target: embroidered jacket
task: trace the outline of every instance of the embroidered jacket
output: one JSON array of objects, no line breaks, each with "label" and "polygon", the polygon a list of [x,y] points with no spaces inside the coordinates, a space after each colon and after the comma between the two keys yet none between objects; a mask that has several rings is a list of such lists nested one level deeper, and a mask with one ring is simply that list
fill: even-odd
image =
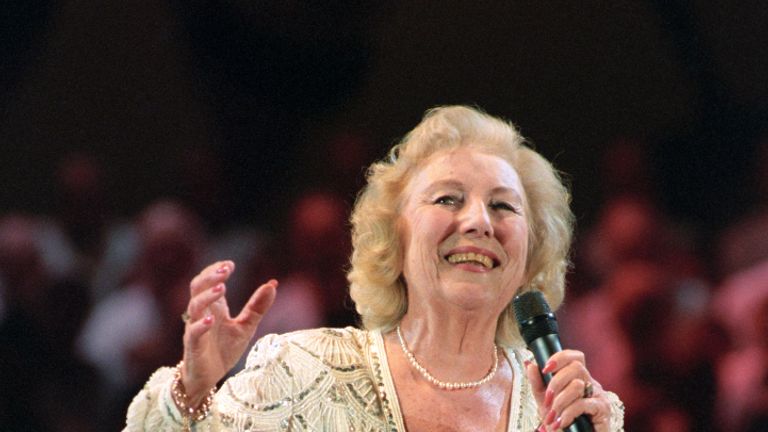
[{"label": "embroidered jacket", "polygon": [[[194,425],[195,431],[317,431],[406,432],[381,333],[348,327],[343,329],[314,329],[279,335],[268,335],[259,340],[250,352],[244,369],[226,381],[216,395],[208,418]],[[183,425],[181,415],[169,395],[175,369],[165,367],[155,372],[129,406],[125,431],[181,431]],[[528,382],[523,373],[523,361],[533,357],[524,347],[505,349],[505,356],[513,370],[513,390],[510,403],[508,431],[534,432],[539,423],[537,408]],[[623,405],[615,394],[607,393],[612,403],[611,431],[623,431]]]}]

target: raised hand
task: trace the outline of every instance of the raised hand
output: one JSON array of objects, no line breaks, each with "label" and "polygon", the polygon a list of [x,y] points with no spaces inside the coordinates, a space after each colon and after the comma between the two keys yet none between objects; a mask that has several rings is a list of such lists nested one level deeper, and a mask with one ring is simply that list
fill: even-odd
[{"label": "raised hand", "polygon": [[209,390],[232,368],[244,353],[262,318],[274,301],[276,294],[277,281],[272,279],[258,288],[237,316],[232,317],[225,297],[226,289],[225,283],[234,271],[236,265],[231,261],[220,261],[209,266],[199,273],[190,284],[191,297],[187,309],[188,318],[186,323],[184,337],[184,365],[181,372],[181,380],[190,403],[194,406],[204,398]]},{"label": "raised hand", "polygon": [[591,377],[585,365],[584,353],[573,350],[564,350],[551,356],[541,372],[554,374],[551,381],[545,386],[537,365],[533,362],[527,363],[526,374],[532,386],[542,424],[538,431],[553,431],[560,430],[570,425],[578,416],[585,414],[591,419],[595,432],[608,432],[610,428],[611,406],[610,402],[606,397],[601,385]]}]

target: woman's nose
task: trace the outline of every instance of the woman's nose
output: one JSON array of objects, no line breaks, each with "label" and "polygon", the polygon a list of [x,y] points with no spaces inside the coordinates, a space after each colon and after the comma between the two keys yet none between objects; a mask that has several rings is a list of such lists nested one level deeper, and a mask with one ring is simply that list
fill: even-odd
[{"label": "woman's nose", "polygon": [[469,202],[465,205],[460,214],[460,226],[462,234],[493,237],[493,228],[490,215],[487,207],[484,202],[478,200]]}]

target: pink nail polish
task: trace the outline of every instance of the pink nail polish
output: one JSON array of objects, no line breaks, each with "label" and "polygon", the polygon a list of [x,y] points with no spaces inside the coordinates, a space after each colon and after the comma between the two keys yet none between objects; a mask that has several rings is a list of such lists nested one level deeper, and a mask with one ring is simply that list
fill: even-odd
[{"label": "pink nail polish", "polygon": [[561,424],[562,422],[562,420],[559,416],[556,421],[552,424],[552,429],[555,430],[560,429]]},{"label": "pink nail polish", "polygon": [[550,408],[553,402],[554,397],[554,393],[551,389],[547,389],[545,393],[545,395],[544,404],[545,408]]},{"label": "pink nail polish", "polygon": [[224,284],[219,284],[215,286],[214,285],[213,290],[215,292],[221,292],[224,288]]},{"label": "pink nail polish", "polygon": [[549,360],[545,365],[541,372],[547,374],[545,373],[550,373],[556,369],[557,365],[556,361]]},{"label": "pink nail polish", "polygon": [[203,321],[204,323],[204,324],[208,325],[212,323],[213,321],[213,316],[211,315],[209,315],[205,317]]},{"label": "pink nail polish", "polygon": [[531,364],[531,361],[526,359],[525,361],[524,359],[524,367],[528,368],[527,367]]},{"label": "pink nail polish", "polygon": [[216,272],[216,273],[223,274],[227,272],[228,271],[228,267],[227,265],[223,265],[217,269]]},{"label": "pink nail polish", "polygon": [[550,424],[554,421],[556,417],[556,413],[554,410],[550,410],[545,417],[544,422],[544,424]]}]

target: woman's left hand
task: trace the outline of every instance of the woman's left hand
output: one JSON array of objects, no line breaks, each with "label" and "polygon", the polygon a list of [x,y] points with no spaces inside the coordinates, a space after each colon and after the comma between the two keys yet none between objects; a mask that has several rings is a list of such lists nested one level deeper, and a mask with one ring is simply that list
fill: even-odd
[{"label": "woman's left hand", "polygon": [[532,386],[542,424],[538,431],[553,431],[560,430],[570,425],[579,415],[586,414],[590,419],[596,432],[609,432],[611,412],[611,405],[601,385],[591,377],[585,365],[585,358],[583,352],[572,350],[564,350],[553,355],[542,369],[542,373],[552,373],[553,377],[546,387],[535,362],[527,363],[526,370],[527,376]]}]

